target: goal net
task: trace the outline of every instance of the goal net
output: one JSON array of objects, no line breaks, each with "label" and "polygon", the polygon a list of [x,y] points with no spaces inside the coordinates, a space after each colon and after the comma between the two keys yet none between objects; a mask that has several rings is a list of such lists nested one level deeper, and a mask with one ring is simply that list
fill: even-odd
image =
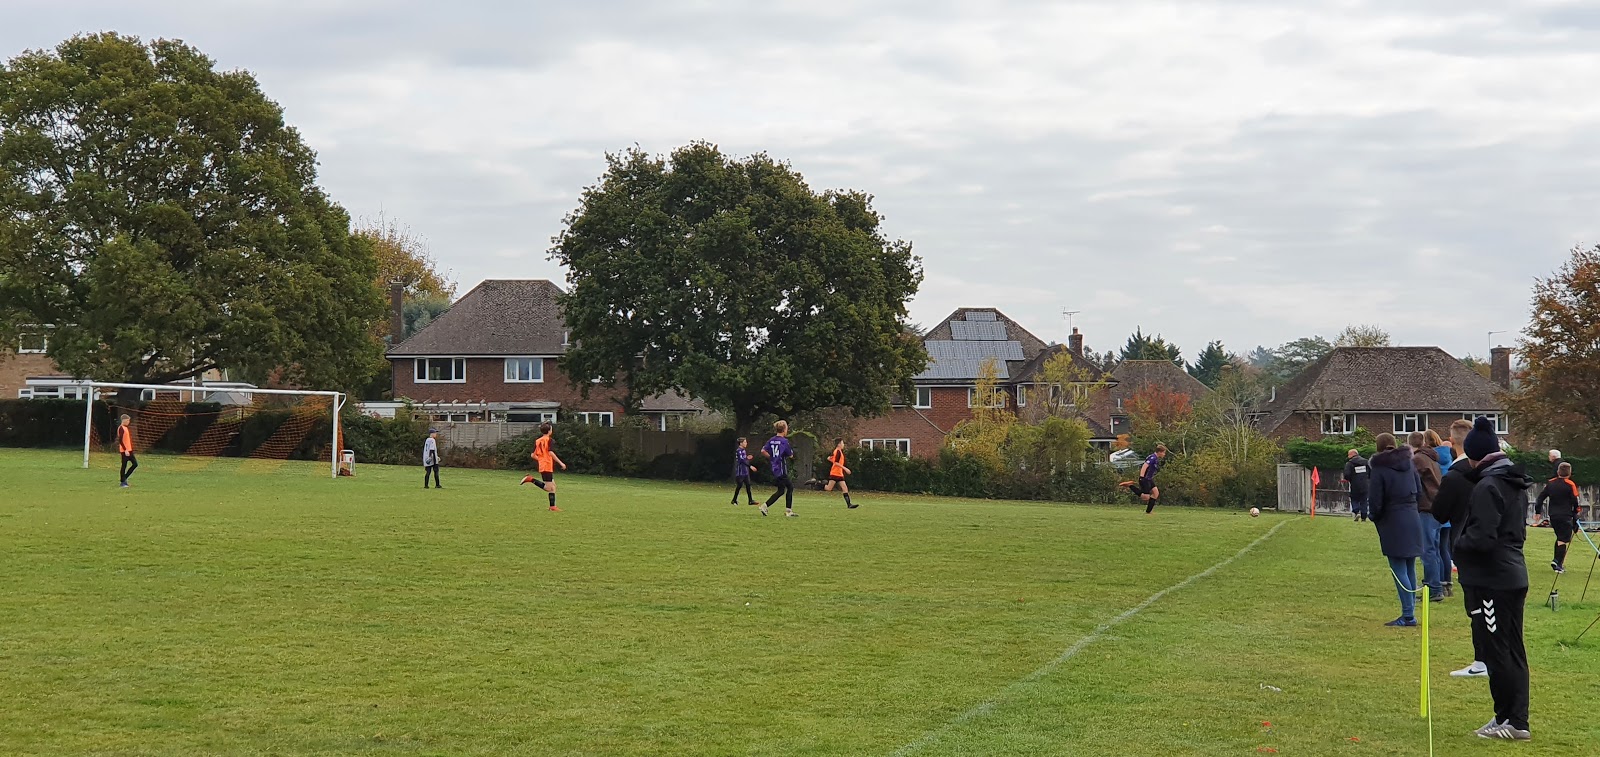
[{"label": "goal net", "polygon": [[[329,472],[336,477],[343,439],[338,418],[345,399],[341,393],[230,386],[149,385],[92,383],[85,396],[84,467],[88,468],[91,451],[116,453],[117,429],[123,416],[129,417],[130,438],[136,453],[154,452],[183,456],[187,464],[197,468],[215,458],[239,458],[261,462],[265,468],[289,459],[330,463]],[[118,390],[139,389],[141,400],[128,406],[118,404]]]}]

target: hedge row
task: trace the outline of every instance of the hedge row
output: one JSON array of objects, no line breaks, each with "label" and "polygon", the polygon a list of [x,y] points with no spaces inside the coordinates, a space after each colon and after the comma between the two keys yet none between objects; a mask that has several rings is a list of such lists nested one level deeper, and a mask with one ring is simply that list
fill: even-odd
[{"label": "hedge row", "polygon": [[[1325,473],[1342,471],[1347,459],[1348,450],[1354,447],[1366,458],[1375,453],[1375,448],[1370,443],[1363,445],[1344,442],[1310,441],[1298,439],[1286,444],[1284,448],[1291,462],[1307,467],[1318,467]],[[1554,476],[1547,452],[1514,450],[1508,453],[1512,460],[1524,466],[1528,474],[1539,482]],[[1573,480],[1581,485],[1588,486],[1600,485],[1600,459],[1588,458],[1564,458],[1573,468]]]}]

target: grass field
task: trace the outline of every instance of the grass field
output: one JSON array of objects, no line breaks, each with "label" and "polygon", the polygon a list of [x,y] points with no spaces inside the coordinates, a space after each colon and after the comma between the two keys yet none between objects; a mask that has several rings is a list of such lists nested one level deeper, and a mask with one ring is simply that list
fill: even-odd
[{"label": "grass field", "polygon": [[[1340,518],[1249,517],[1231,512],[1071,506],[858,495],[863,508],[847,512],[835,495],[801,494],[793,520],[728,505],[729,488],[564,476],[561,514],[544,511],[542,494],[509,473],[445,470],[445,491],[421,491],[419,469],[363,466],[354,480],[329,481],[321,467],[148,457],[129,490],[117,490],[112,457],[83,472],[70,452],[0,451],[0,754],[786,754],[1409,755],[1427,754],[1428,729],[1417,713],[1419,631],[1382,627],[1397,605],[1371,529]],[[1435,754],[1577,755],[1600,751],[1600,719],[1591,712],[1600,679],[1600,633],[1566,646],[1600,610],[1600,598],[1576,605],[1591,554],[1574,549],[1560,613],[1539,608],[1551,575],[1536,567],[1528,624],[1533,673],[1533,743],[1484,743],[1469,734],[1490,716],[1485,682],[1445,675],[1471,658],[1460,602],[1434,605]],[[1548,561],[1549,530],[1530,536],[1530,565]],[[1236,559],[1147,603],[1151,597],[1238,555]]]}]

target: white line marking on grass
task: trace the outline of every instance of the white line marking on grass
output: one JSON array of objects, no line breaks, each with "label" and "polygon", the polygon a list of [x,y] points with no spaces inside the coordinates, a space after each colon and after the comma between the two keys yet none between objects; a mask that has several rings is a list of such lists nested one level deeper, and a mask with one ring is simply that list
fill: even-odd
[{"label": "white line marking on grass", "polygon": [[1049,674],[1114,628],[1146,609],[1170,593],[1185,588],[1227,566],[1264,542],[1291,520],[1281,521],[1255,540],[1231,556],[1189,577],[1150,596],[1137,605],[1099,625],[1089,634],[1081,638],[1056,657],[1026,676],[1013,682],[994,696],[969,709],[943,725],[927,732],[919,738],[895,751],[892,757],[905,757],[937,742],[945,733],[955,727],[988,714],[1003,700],[1016,690],[1032,683]]}]

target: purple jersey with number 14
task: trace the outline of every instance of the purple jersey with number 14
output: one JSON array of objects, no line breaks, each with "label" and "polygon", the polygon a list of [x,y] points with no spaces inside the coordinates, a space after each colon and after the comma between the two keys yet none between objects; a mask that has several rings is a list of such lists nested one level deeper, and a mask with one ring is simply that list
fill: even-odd
[{"label": "purple jersey with number 14", "polygon": [[792,446],[787,438],[780,436],[775,436],[768,441],[764,448],[766,453],[770,458],[770,467],[772,474],[776,477],[782,477],[787,475],[787,463],[789,458],[793,456]]}]

